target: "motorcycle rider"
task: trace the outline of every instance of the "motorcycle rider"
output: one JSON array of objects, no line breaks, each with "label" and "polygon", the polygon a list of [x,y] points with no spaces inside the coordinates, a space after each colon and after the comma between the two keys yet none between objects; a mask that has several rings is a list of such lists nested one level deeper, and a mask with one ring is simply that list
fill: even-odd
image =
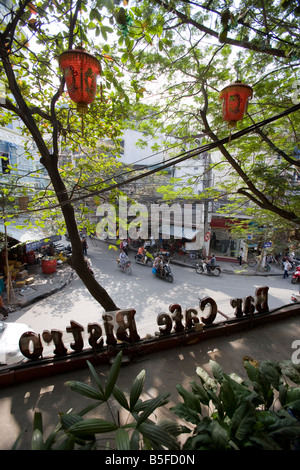
[{"label": "motorcycle rider", "polygon": [[123,239],[123,240],[120,245],[120,249],[125,251],[125,254],[128,255],[128,243],[126,239]]},{"label": "motorcycle rider", "polygon": [[159,270],[161,276],[162,276],[163,266],[163,259],[162,255],[157,255],[157,256],[154,260],[153,264],[154,268],[156,268],[157,272]]},{"label": "motorcycle rider", "polygon": [[214,254],[212,254],[212,257],[210,261],[208,262],[207,263],[207,271],[209,272],[211,271],[211,267],[212,267],[216,265],[216,259]]},{"label": "motorcycle rider", "polygon": [[138,250],[137,256],[139,260],[139,261],[145,263],[146,261],[146,251],[144,246],[141,246]]},{"label": "motorcycle rider", "polygon": [[121,252],[120,256],[119,260],[120,258],[120,265],[123,270],[124,270],[126,262],[127,262],[129,258],[128,257],[124,248]]}]

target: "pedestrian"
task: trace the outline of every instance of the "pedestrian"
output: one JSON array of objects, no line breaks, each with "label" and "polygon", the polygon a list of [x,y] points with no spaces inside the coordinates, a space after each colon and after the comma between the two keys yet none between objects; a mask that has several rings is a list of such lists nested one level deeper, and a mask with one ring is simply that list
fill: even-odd
[{"label": "pedestrian", "polygon": [[85,238],[83,238],[82,241],[82,248],[84,256],[88,255],[87,254],[87,249],[88,247],[87,242]]},{"label": "pedestrian", "polygon": [[291,265],[287,259],[286,259],[283,264],[284,272],[283,277],[284,279],[288,277],[289,277],[288,270],[291,269]]},{"label": "pedestrian", "polygon": [[241,266],[243,264],[243,260],[244,256],[243,248],[240,248],[239,257],[239,265]]}]

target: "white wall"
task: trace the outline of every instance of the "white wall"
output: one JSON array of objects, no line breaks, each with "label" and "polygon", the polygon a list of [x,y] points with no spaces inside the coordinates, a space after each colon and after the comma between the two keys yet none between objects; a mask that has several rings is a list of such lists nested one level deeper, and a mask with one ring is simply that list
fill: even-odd
[{"label": "white wall", "polygon": [[[122,162],[126,164],[130,164],[147,165],[157,164],[163,161],[167,158],[167,151],[165,151],[152,149],[152,146],[162,143],[163,138],[161,137],[155,139],[149,136],[144,136],[141,132],[130,129],[127,129],[124,133],[123,137],[124,143],[124,153],[121,157]],[[147,145],[145,148],[140,148],[135,144],[140,140],[146,141]]]}]

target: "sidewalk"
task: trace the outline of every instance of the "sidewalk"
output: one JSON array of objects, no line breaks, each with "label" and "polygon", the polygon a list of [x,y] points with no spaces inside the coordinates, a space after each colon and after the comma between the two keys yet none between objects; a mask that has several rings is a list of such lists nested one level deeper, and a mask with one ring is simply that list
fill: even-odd
[{"label": "sidewalk", "polygon": [[33,282],[20,287],[13,286],[13,290],[10,296],[10,301],[8,302],[6,290],[1,293],[4,305],[8,312],[9,313],[18,310],[55,293],[62,289],[71,282],[75,271],[66,263],[58,265],[56,272],[52,274],[44,274],[40,265],[27,265],[28,278],[33,278]]},{"label": "sidewalk", "polygon": [[[283,271],[281,267],[271,263],[271,270],[267,272],[265,271],[260,271],[255,267],[250,267],[246,264],[241,266],[236,262],[232,262],[231,260],[225,261],[224,260],[220,261],[218,260],[218,256],[216,256],[216,264],[220,266],[223,274],[230,274],[250,276],[283,276]],[[174,253],[170,258],[171,260],[171,264],[187,267],[196,268],[196,264],[200,262],[200,259],[192,259],[186,255],[179,255],[178,253]]]}]

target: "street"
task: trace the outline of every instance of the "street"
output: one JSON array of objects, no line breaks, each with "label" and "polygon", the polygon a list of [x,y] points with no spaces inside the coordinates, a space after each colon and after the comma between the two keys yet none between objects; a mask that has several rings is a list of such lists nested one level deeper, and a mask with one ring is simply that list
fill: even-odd
[{"label": "street", "polygon": [[[117,252],[108,249],[108,245],[99,241],[89,242],[88,256],[91,261],[95,275],[121,308],[133,307],[136,311],[136,322],[139,335],[154,334],[158,329],[156,318],[159,313],[168,311],[170,303],[179,303],[183,309],[198,306],[198,296],[210,296],[217,302],[219,310],[229,315],[233,312],[229,299],[254,295],[256,287],[269,286],[269,307],[274,308],[289,304],[291,294],[295,289],[290,280],[280,276],[252,277],[221,273],[220,277],[199,276],[193,269],[171,265],[175,280],[171,284],[153,276],[150,268],[138,265],[133,260],[134,253],[130,251],[133,273],[130,277],[121,272],[116,263]],[[295,351],[292,344],[300,338],[300,321],[299,316],[218,338],[211,338],[199,343],[169,349],[163,352],[139,357],[120,369],[117,385],[129,396],[131,385],[142,369],[146,372],[145,385],[140,399],[150,399],[163,392],[171,393],[169,405],[157,410],[157,418],[174,418],[169,407],[181,401],[175,385],[180,384],[190,391],[190,381],[197,378],[195,369],[200,365],[210,374],[209,360],[217,361],[227,374],[234,372],[244,378],[245,372],[242,359],[245,355],[260,360],[278,361],[291,358]],[[0,394],[0,406],[3,425],[0,434],[1,449],[11,449],[19,434],[25,430],[18,449],[30,449],[32,435],[31,431],[35,411],[42,411],[43,424],[46,435],[57,425],[59,412],[66,412],[71,409],[78,411],[91,404],[89,399],[73,392],[64,384],[69,380],[79,380],[89,385],[93,384],[88,367],[3,388]],[[8,321],[25,323],[39,335],[45,330],[58,329],[63,332],[63,342],[66,347],[75,339],[65,332],[72,319],[83,325],[87,343],[87,326],[89,322],[97,322],[103,325],[102,315],[103,309],[92,298],[78,277],[74,275],[74,280],[60,291],[30,306],[10,313]],[[95,368],[102,380],[109,369],[109,365],[101,364]],[[43,356],[53,355],[53,344],[48,346],[43,343]],[[106,417],[106,408],[91,412],[90,417]],[[216,320],[222,320],[220,314]],[[125,413],[121,418],[126,419]]]},{"label": "street", "polygon": [[[88,257],[91,263],[95,276],[100,283],[108,292],[121,309],[133,308],[137,311],[135,317],[138,333],[142,337],[148,334],[153,335],[158,329],[156,320],[158,314],[169,311],[169,305],[176,303],[182,306],[182,313],[187,308],[197,308],[199,304],[199,297],[211,296],[216,302],[219,311],[231,317],[233,316],[233,309],[230,304],[231,298],[243,298],[247,296],[254,296],[256,288],[264,286],[269,286],[269,307],[273,309],[290,303],[291,295],[295,288],[290,282],[290,278],[284,279],[280,276],[243,276],[222,273],[220,277],[207,276],[196,274],[194,269],[170,264],[174,275],[174,282],[170,283],[153,276],[151,268],[139,265],[134,261],[134,252],[130,250],[129,255],[132,262],[132,275],[128,276],[121,271],[116,262],[119,252],[109,248],[108,244],[97,240],[89,240]],[[103,309],[91,296],[76,274],[72,282],[62,290],[30,306],[10,314],[9,321],[24,323],[33,331],[39,334],[45,330],[58,329],[64,331],[64,342],[73,341],[72,335],[65,332],[71,320],[78,322],[85,328],[91,322],[103,323],[102,319]],[[220,321],[225,318],[219,313],[215,321]],[[206,316],[206,312],[202,312],[201,316]]]}]

